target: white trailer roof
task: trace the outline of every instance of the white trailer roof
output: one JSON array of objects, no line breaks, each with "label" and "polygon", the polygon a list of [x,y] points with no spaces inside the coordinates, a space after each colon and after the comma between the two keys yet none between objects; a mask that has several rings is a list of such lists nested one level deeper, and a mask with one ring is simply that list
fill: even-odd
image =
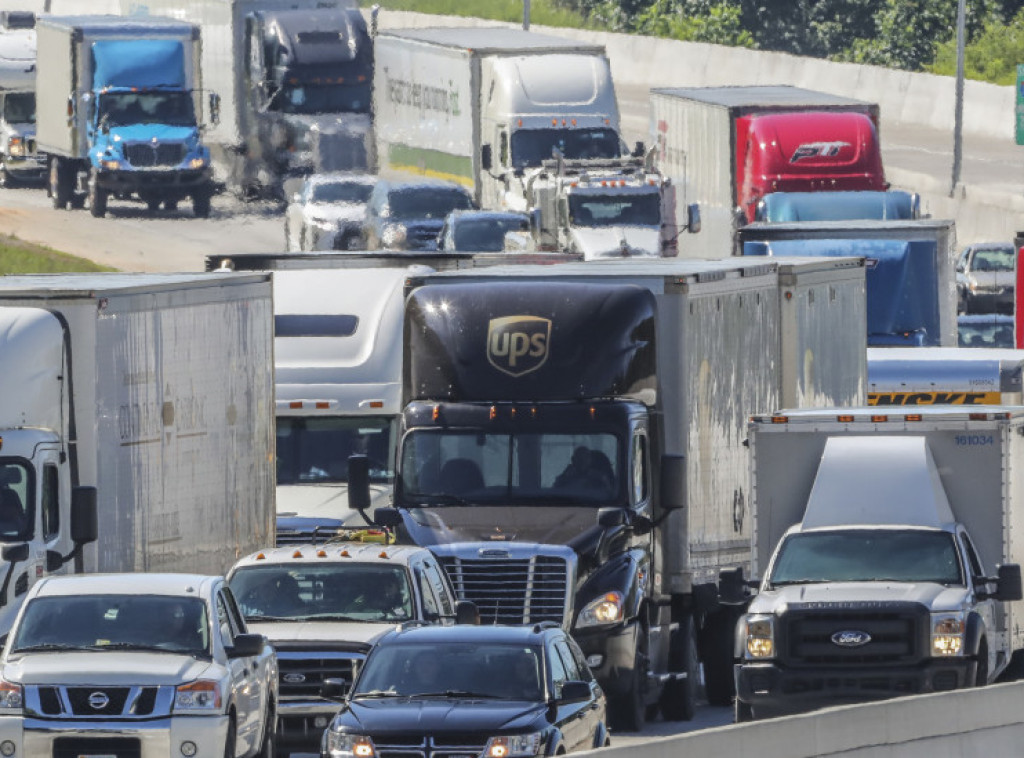
[{"label": "white trailer roof", "polygon": [[869,437],[834,437],[827,439],[802,522],[802,530],[858,525],[908,525],[938,528],[946,527],[955,521],[930,450],[924,437],[873,436]]},{"label": "white trailer roof", "polygon": [[664,88],[651,89],[652,94],[662,95],[703,102],[728,108],[755,108],[760,107],[779,108],[829,107],[859,105],[870,105],[865,101],[839,96],[830,93],[784,85]]},{"label": "white trailer roof", "polygon": [[504,53],[519,54],[532,54],[546,52],[572,52],[604,54],[605,50],[603,46],[571,39],[505,27],[462,27],[452,28],[433,27],[429,28],[380,31],[378,39],[390,37],[412,40],[484,54]]}]

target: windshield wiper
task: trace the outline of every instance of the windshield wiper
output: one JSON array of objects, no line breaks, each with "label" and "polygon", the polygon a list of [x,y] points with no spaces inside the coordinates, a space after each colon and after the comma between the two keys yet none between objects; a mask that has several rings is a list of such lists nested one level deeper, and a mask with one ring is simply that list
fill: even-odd
[{"label": "windshield wiper", "polygon": [[19,647],[12,650],[12,654],[27,652],[41,652],[71,650],[78,651],[92,649],[87,646],[58,643],[41,643],[39,644]]},{"label": "windshield wiper", "polygon": [[799,579],[775,581],[770,581],[769,584],[772,588],[785,586],[807,584],[829,583],[839,581],[848,581],[846,580],[822,579],[802,578],[804,579]]},{"label": "windshield wiper", "polygon": [[369,619],[352,617],[347,615],[339,614],[316,614],[295,619],[298,621],[328,621],[351,622],[373,622]]},{"label": "windshield wiper", "polygon": [[371,691],[355,693],[349,699],[374,698],[382,698],[401,697],[400,694],[393,690],[371,690]]},{"label": "windshield wiper", "polygon": [[459,496],[450,494],[417,494],[413,496],[423,501],[418,503],[409,505],[408,507],[426,507],[456,505],[470,505],[469,501]]},{"label": "windshield wiper", "polygon": [[498,699],[498,696],[485,693],[479,693],[468,691],[451,689],[446,691],[436,692],[415,693],[409,697],[418,698],[431,698],[436,697],[459,698],[470,698],[493,699]]},{"label": "windshield wiper", "polygon": [[288,622],[305,620],[302,618],[277,616],[257,614],[244,615],[246,622]]}]

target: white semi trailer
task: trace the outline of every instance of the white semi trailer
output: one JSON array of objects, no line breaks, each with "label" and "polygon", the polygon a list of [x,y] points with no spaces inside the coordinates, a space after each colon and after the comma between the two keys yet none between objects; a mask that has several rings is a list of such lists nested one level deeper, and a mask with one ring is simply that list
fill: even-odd
[{"label": "white semi trailer", "polygon": [[4,560],[0,598],[0,629],[5,633],[31,584],[51,573],[189,570],[222,574],[240,556],[274,541],[274,508],[271,284],[269,274],[221,276],[206,274],[68,274],[12,276],[0,278],[0,359],[4,367],[0,401],[0,535]]}]

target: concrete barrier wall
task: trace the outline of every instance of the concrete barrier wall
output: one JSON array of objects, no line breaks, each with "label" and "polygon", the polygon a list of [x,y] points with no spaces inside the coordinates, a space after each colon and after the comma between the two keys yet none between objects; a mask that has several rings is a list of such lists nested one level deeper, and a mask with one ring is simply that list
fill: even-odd
[{"label": "concrete barrier wall", "polygon": [[826,709],[817,713],[710,729],[677,736],[656,739],[644,744],[616,747],[613,733],[611,748],[593,751],[591,755],[603,758],[679,758],[683,756],[755,756],[759,758],[948,758],[991,758],[1020,755],[1024,752],[1024,683],[1010,683],[979,689],[920,696],[875,703]]}]

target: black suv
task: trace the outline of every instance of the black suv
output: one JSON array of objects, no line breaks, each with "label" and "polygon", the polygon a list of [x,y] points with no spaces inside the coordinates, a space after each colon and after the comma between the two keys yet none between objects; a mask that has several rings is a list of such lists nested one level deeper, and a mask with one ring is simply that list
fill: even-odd
[{"label": "black suv", "polygon": [[437,239],[445,218],[453,210],[474,209],[474,201],[466,189],[455,183],[423,180],[415,182],[402,182],[380,181],[375,187],[368,202],[364,230],[367,250],[389,249],[395,250],[433,251],[437,249]]},{"label": "black suv", "polygon": [[337,714],[324,734],[321,758],[378,757],[392,755],[445,755],[471,758],[530,758],[606,746],[610,743],[606,720],[606,700],[576,643],[559,626],[549,623],[526,626],[412,626],[396,629],[378,640]]}]

